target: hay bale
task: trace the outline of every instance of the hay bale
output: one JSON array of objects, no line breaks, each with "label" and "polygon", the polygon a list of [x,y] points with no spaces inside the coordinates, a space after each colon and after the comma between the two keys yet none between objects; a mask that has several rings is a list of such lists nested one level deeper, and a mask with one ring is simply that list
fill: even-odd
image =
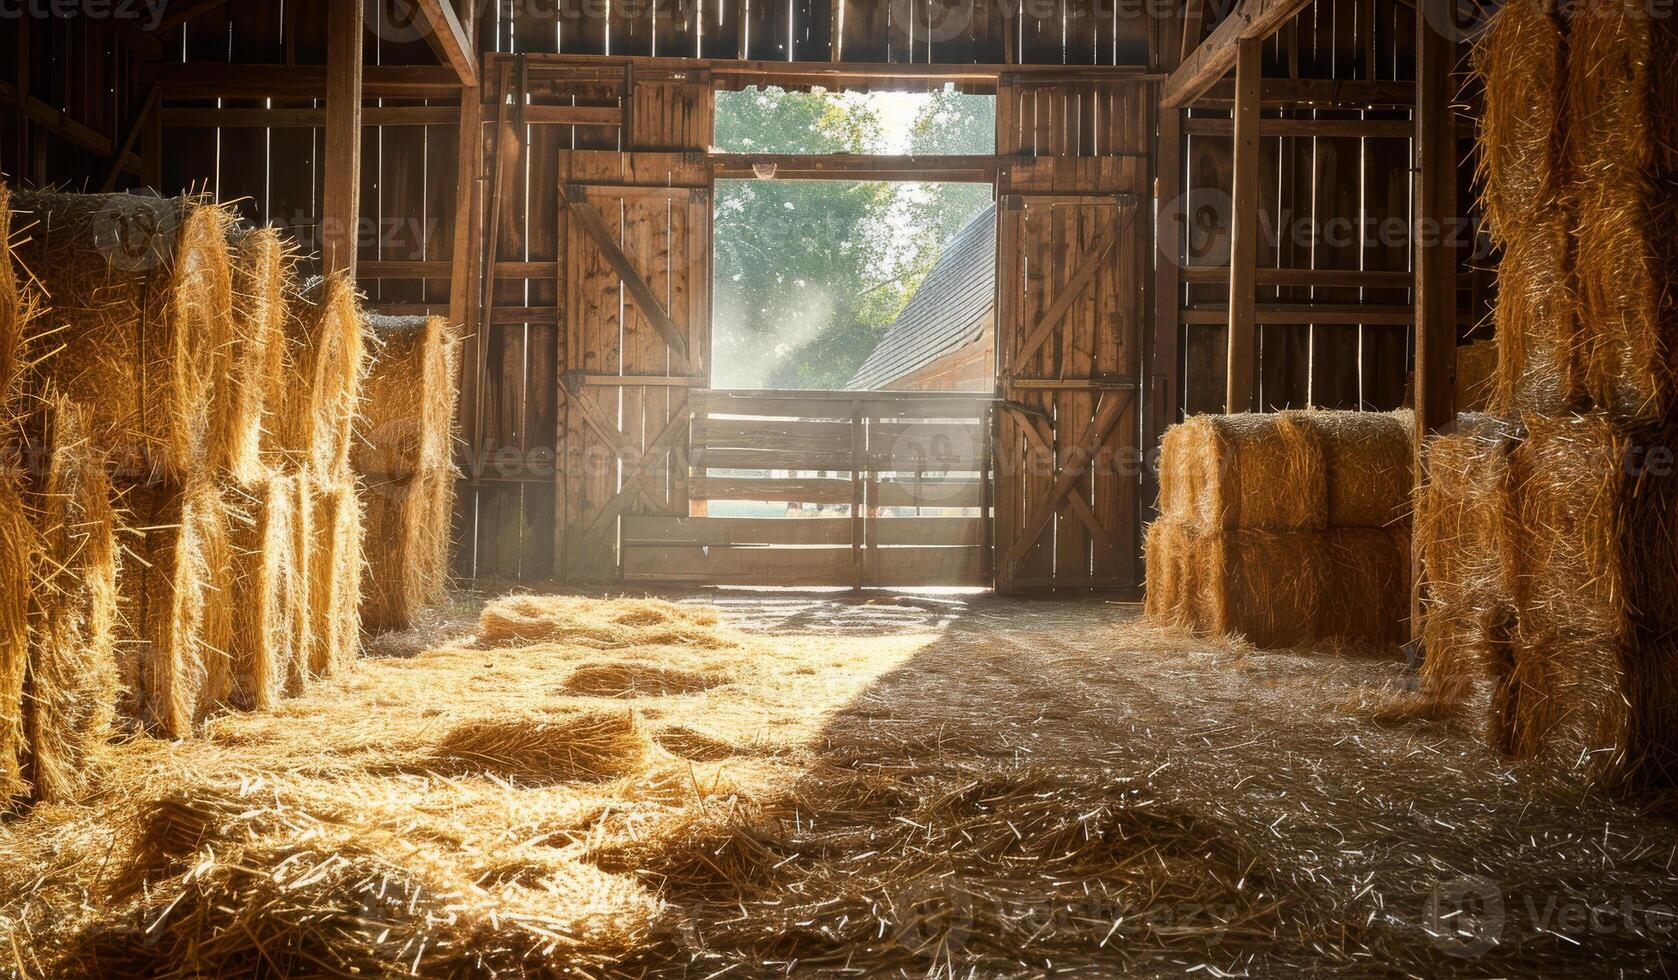
[{"label": "hay bale", "polygon": [[1678,46],[1678,24],[1628,0],[1587,0],[1571,17],[1566,76],[1567,151],[1571,178],[1567,207],[1573,218],[1579,308],[1586,331],[1584,380],[1595,405],[1622,420],[1656,420],[1673,407],[1678,339],[1678,247],[1671,230],[1678,221]]},{"label": "hay bale", "polygon": [[1177,518],[1163,518],[1150,526],[1147,537],[1148,586],[1145,607],[1149,615],[1202,636],[1241,635],[1256,646],[1278,648],[1312,644],[1331,639],[1382,645],[1401,642],[1407,634],[1409,591],[1408,528],[1332,528],[1324,530],[1272,531],[1263,529],[1207,527]]},{"label": "hay bale", "polygon": [[1318,431],[1299,411],[1267,414],[1201,415],[1179,424],[1169,444],[1170,460],[1161,459],[1162,485],[1181,481],[1183,489],[1170,491],[1174,505],[1189,499],[1196,522],[1214,526],[1280,530],[1327,526],[1327,486],[1324,457]]},{"label": "hay bale", "polygon": [[118,565],[115,543],[116,520],[102,454],[92,447],[89,410],[59,396],[49,400],[43,416],[46,469],[38,487],[29,494],[33,521],[39,532],[28,596],[32,628],[25,716],[34,799],[49,802],[67,802],[80,797],[87,787],[88,766],[109,735],[120,691],[115,652]]},{"label": "hay bale", "polygon": [[1562,218],[1507,243],[1498,264],[1497,295],[1494,320],[1499,350],[1491,403],[1492,413],[1503,415],[1532,411],[1556,414],[1574,410],[1588,404],[1583,364],[1585,340],[1573,279],[1572,258]]},{"label": "hay bale", "polygon": [[1670,638],[1678,629],[1678,499],[1678,432],[1668,425],[1629,430],[1604,412],[1561,418],[1528,418],[1529,437],[1513,452],[1512,519],[1522,532],[1512,537],[1509,558],[1517,616],[1512,646],[1515,671],[1522,681],[1518,708],[1509,720],[1507,743],[1522,754],[1555,745],[1565,758],[1591,752],[1595,777],[1606,784],[1671,786],[1678,781],[1678,731],[1670,722],[1678,703],[1678,672],[1670,658]]},{"label": "hay bale", "polygon": [[329,677],[337,674],[352,664],[359,651],[361,626],[360,613],[363,566],[363,519],[356,484],[352,483],[315,483],[311,495],[311,510],[306,574],[308,598],[308,667],[311,677]]},{"label": "hay bale", "polygon": [[290,619],[293,629],[291,644],[293,655],[289,660],[284,689],[289,696],[302,693],[309,679],[314,643],[314,618],[312,596],[312,580],[315,549],[314,533],[315,487],[306,474],[292,479],[292,551],[291,580],[288,586],[288,595],[291,602]]},{"label": "hay bale", "polygon": [[1317,606],[1316,635],[1317,640],[1338,639],[1356,643],[1398,645],[1410,638],[1411,552],[1410,528],[1403,523],[1387,527],[1332,527],[1322,532],[1320,557],[1323,590]]},{"label": "hay bale", "polygon": [[1474,679],[1491,677],[1492,691],[1487,737],[1499,750],[1522,757],[1544,752],[1569,763],[1587,759],[1593,778],[1610,787],[1668,787],[1678,780],[1678,672],[1669,638],[1678,630],[1678,529],[1678,430],[1668,425],[1629,427],[1604,412],[1557,417],[1526,415],[1519,424],[1463,417],[1456,435],[1433,438],[1428,447],[1430,482],[1417,503],[1417,538],[1427,582],[1424,677],[1436,698],[1459,701]]},{"label": "hay bale", "polygon": [[165,199],[125,194],[95,195],[20,193],[12,205],[32,221],[29,236],[15,252],[42,285],[50,310],[30,332],[41,339],[41,373],[65,395],[94,409],[94,444],[111,452],[120,471],[140,479],[182,482],[227,450],[212,443],[210,412],[221,377],[217,367],[231,335],[232,307],[227,234],[229,211],[194,198]]},{"label": "hay bale", "polygon": [[229,491],[230,592],[231,606],[236,612],[228,651],[231,671],[227,698],[233,706],[250,711],[272,708],[287,691],[298,653],[295,614],[298,606],[292,592],[300,580],[295,568],[293,512],[297,498],[295,477],[275,475],[249,489]]},{"label": "hay bale", "polygon": [[451,462],[457,337],[443,318],[363,316],[364,331],[374,352],[364,388],[364,417],[350,460],[364,485],[370,579],[363,607],[363,625],[372,631],[410,627],[418,610],[440,598],[446,588],[449,526],[452,519],[453,472]]},{"label": "hay bale", "polygon": [[1483,79],[1487,94],[1478,132],[1477,176],[1488,229],[1499,243],[1514,241],[1536,227],[1549,224],[1558,203],[1562,175],[1560,129],[1562,113],[1562,31],[1552,11],[1540,3],[1508,4],[1497,11],[1476,43],[1472,55],[1473,68]]},{"label": "hay bale", "polygon": [[36,540],[21,497],[7,470],[0,469],[0,810],[5,810],[12,801],[25,795],[28,789],[23,766],[26,741],[23,719],[23,698],[29,642],[28,605],[30,566]]},{"label": "hay bale", "polygon": [[13,237],[15,232],[10,189],[0,182],[0,420],[8,417],[21,391],[22,376],[28,361],[24,345],[26,326],[38,311],[35,294],[25,286],[13,256]]},{"label": "hay bale", "polygon": [[125,627],[118,636],[126,651],[125,685],[132,694],[129,711],[150,729],[171,737],[185,737],[216,705],[215,692],[229,687],[225,638],[231,634],[231,602],[215,589],[211,568],[226,566],[224,504],[215,488],[193,484],[181,490],[164,484],[128,487],[121,497],[132,539],[128,545],[135,571],[122,577],[118,589]]},{"label": "hay bale", "polygon": [[366,522],[366,558],[369,572],[361,606],[363,627],[373,632],[409,628],[419,610],[439,598],[446,576],[446,565],[438,565],[434,530],[427,525],[435,519],[435,473],[415,473],[408,477],[367,483],[361,494]]},{"label": "hay bale", "polygon": [[1389,413],[1346,411],[1312,411],[1304,413],[1305,422],[1317,431],[1326,474],[1327,524],[1332,527],[1385,527],[1401,520],[1408,514],[1414,466],[1413,451],[1414,416],[1408,409]]},{"label": "hay bale", "polygon": [[298,472],[306,467],[319,479],[336,479],[348,471],[355,421],[359,412],[366,355],[353,280],[341,274],[311,280],[289,300],[286,323],[285,370],[273,380],[278,389],[270,395],[270,404],[275,406],[264,442],[264,457],[271,465]]},{"label": "hay bale", "polygon": [[293,258],[284,239],[273,228],[233,228],[229,241],[232,257],[232,313],[230,342],[222,353],[226,383],[221,386],[212,412],[212,444],[222,448],[212,453],[212,466],[235,483],[259,484],[267,475],[262,462],[261,443],[276,379],[285,377],[286,296],[296,290],[292,277]]},{"label": "hay bale", "polygon": [[1414,528],[1415,548],[1424,580],[1422,637],[1427,653],[1422,672],[1425,685],[1439,701],[1460,702],[1475,678],[1491,676],[1503,683],[1512,671],[1509,646],[1514,617],[1514,600],[1508,564],[1512,479],[1509,459],[1522,434],[1518,424],[1490,416],[1467,414],[1458,417],[1455,433],[1430,437],[1424,447],[1428,479],[1416,489]]},{"label": "hay bale", "polygon": [[352,453],[352,467],[366,479],[400,480],[425,470],[439,469],[450,465],[455,392],[449,349],[459,342],[456,333],[442,317],[395,317],[363,314],[363,330],[372,353],[363,389],[363,420]]},{"label": "hay bale", "polygon": [[1472,412],[1481,413],[1487,410],[1492,401],[1498,362],[1498,348],[1495,340],[1486,340],[1459,346],[1456,350],[1456,365],[1455,408],[1458,413]]}]

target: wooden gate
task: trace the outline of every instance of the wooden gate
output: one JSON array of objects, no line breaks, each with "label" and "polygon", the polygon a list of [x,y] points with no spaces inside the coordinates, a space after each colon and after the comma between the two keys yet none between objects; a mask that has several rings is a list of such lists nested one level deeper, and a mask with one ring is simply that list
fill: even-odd
[{"label": "wooden gate", "polygon": [[686,457],[689,389],[704,383],[708,345],[710,193],[701,188],[566,184],[561,191],[562,290],[569,370],[561,378],[565,431],[564,491],[556,542],[566,576],[574,580],[607,580],[618,575],[619,519],[626,515],[685,516],[689,510]]},{"label": "wooden gate", "polygon": [[691,391],[691,475],[687,485],[695,516],[634,516],[623,519],[623,575],[628,580],[780,586],[974,586],[990,584],[990,399],[985,396],[911,392],[715,391]]},{"label": "wooden gate", "polygon": [[[999,589],[1125,589],[1137,586],[1138,517],[1136,504],[1141,472],[1137,400],[1140,323],[1143,306],[1139,271],[1147,224],[1138,220],[1138,197],[1135,193],[1071,194],[1049,193],[1004,193],[999,210],[997,345],[1002,399],[996,459],[997,584]],[[1129,161],[1107,158],[1073,161],[1078,166],[1120,168]]]}]

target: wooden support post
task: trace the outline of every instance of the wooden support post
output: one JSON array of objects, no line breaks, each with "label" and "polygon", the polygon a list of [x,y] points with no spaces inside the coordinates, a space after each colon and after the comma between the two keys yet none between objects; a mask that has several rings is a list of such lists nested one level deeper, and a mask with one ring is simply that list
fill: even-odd
[{"label": "wooden support post", "polygon": [[1259,110],[1262,40],[1242,40],[1237,63],[1231,228],[1230,285],[1227,347],[1226,412],[1256,411],[1256,330],[1255,321],[1258,218]]},{"label": "wooden support post", "polygon": [[[1452,0],[1418,0],[1416,7],[1417,44],[1415,134],[1413,142],[1414,208],[1412,231],[1415,279],[1415,443],[1414,478],[1418,485],[1425,478],[1423,450],[1426,437],[1441,430],[1453,420],[1456,329],[1456,257],[1453,239],[1458,226],[1456,134],[1451,106],[1453,69],[1457,54],[1455,42],[1432,24],[1450,22],[1429,15],[1448,17],[1448,11],[1438,11]],[[1419,636],[1421,581],[1419,562],[1413,561],[1412,634]]]},{"label": "wooden support post", "polygon": [[866,460],[866,424],[860,399],[853,399],[851,403],[853,468],[851,514],[851,526],[853,569],[853,589],[860,590],[864,583],[864,551],[866,527],[864,517],[865,497],[864,492],[865,478],[868,468]]},{"label": "wooden support post", "polygon": [[[481,177],[483,161],[482,106],[479,89],[465,86],[461,92],[458,130],[454,236],[450,274],[449,319],[459,326],[462,339],[459,363],[457,422],[467,448],[465,473],[473,480],[480,475],[482,460],[478,450],[478,367],[482,328],[475,319],[481,255]],[[477,528],[475,520],[467,521],[462,540],[456,543],[467,556],[477,554]]]},{"label": "wooden support post", "polygon": [[[1177,203],[1183,194],[1181,124],[1183,112],[1173,109],[1158,109],[1155,187],[1157,224],[1153,291],[1153,332],[1150,345],[1148,398],[1144,403],[1148,423],[1144,435],[1144,450],[1151,453],[1158,445],[1165,429],[1176,422],[1179,405],[1181,242],[1185,216]],[[1151,467],[1144,467],[1141,507],[1151,508],[1157,496],[1158,477]]]},{"label": "wooden support post", "polygon": [[343,270],[355,276],[357,249],[357,226],[359,219],[361,104],[364,21],[362,0],[332,0],[328,16],[328,35],[325,146],[325,178],[321,218],[322,266],[327,273]]}]

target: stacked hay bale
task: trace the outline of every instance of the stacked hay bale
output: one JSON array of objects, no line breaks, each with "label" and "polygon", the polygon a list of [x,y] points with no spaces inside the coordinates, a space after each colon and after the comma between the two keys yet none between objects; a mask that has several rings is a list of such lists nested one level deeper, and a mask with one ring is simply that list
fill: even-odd
[{"label": "stacked hay bale", "polygon": [[371,631],[408,628],[421,608],[440,599],[446,588],[450,521],[452,517],[455,475],[451,460],[458,337],[444,318],[364,316],[363,327],[374,353],[365,388],[363,427],[352,450],[352,463],[362,482],[362,500],[365,513],[369,579],[361,605],[363,626]]},{"label": "stacked hay bale", "polygon": [[302,652],[288,675],[288,686],[298,688],[310,677],[331,676],[353,661],[361,643],[359,614],[363,561],[363,521],[350,454],[361,401],[367,354],[353,282],[344,274],[310,280],[288,303],[283,369],[278,373],[273,398],[279,409],[263,440],[263,452],[272,465],[293,477],[292,515],[297,604],[294,628]]},{"label": "stacked hay bale", "polygon": [[29,393],[35,374],[26,328],[38,312],[38,296],[23,286],[12,256],[12,214],[9,192],[0,185],[0,810],[21,797],[50,802],[71,800],[82,792],[97,749],[108,739],[117,693],[115,657],[116,579],[115,517],[103,459],[90,440],[91,412],[54,392]]},{"label": "stacked hay bale", "polygon": [[270,404],[275,382],[285,371],[286,295],[295,291],[291,258],[282,239],[272,229],[236,229],[231,236],[233,300],[231,341],[223,353],[225,382],[213,418],[225,452],[211,462],[227,518],[227,565],[211,569],[216,589],[225,593],[238,616],[211,624],[213,633],[225,636],[227,673],[211,686],[215,699],[245,709],[268,709],[296,686],[289,683],[304,652],[297,622],[303,609],[295,537],[296,477],[265,460],[261,451],[262,432],[276,420],[278,406]]},{"label": "stacked hay bale", "polygon": [[134,554],[133,573],[121,579],[124,673],[131,711],[151,728],[172,736],[184,735],[216,706],[217,683],[227,674],[225,638],[208,633],[230,616],[229,596],[211,587],[210,570],[222,566],[226,515],[210,476],[213,460],[226,464],[233,425],[213,425],[233,321],[227,210],[190,198],[40,193],[19,195],[18,206],[33,222],[19,257],[41,282],[47,306],[36,334],[57,348],[38,353],[41,382],[88,409],[90,442],[111,456],[131,535],[123,544]]},{"label": "stacked hay bale", "polygon": [[1409,413],[1290,411],[1272,414],[1197,416],[1167,431],[1160,460],[1160,518],[1149,527],[1146,544],[1148,612],[1201,634],[1239,633],[1262,647],[1292,646],[1333,638],[1380,644],[1402,641],[1407,617],[1409,545],[1407,517],[1411,456]]},{"label": "stacked hay bale", "polygon": [[[1459,704],[1476,677],[1493,679],[1488,737],[1515,756],[1553,750],[1561,759],[1587,759],[1597,780],[1608,786],[1671,785],[1678,777],[1678,603],[1670,584],[1678,575],[1678,363],[1678,243],[1670,232],[1678,205],[1678,27],[1640,6],[1599,0],[1574,7],[1567,23],[1535,6],[1509,4],[1496,16],[1475,57],[1486,88],[1481,181],[1493,234],[1503,249],[1496,320],[1500,361],[1493,408],[1503,421],[1465,416],[1454,434],[1433,438],[1426,448],[1430,482],[1418,497],[1418,546],[1425,576],[1426,677],[1435,696]],[[1540,269],[1529,258],[1536,252],[1562,256]]]},{"label": "stacked hay bale", "polygon": [[[83,412],[37,412],[25,441],[42,459],[63,457],[54,433],[86,430],[82,443],[110,459],[120,503],[123,549],[133,556],[118,585],[123,710],[150,730],[178,738],[217,710],[265,708],[353,658],[359,641],[360,519],[348,457],[363,365],[354,287],[343,276],[298,288],[286,242],[273,230],[236,227],[227,210],[194,198],[32,193],[17,198],[31,226],[18,258],[39,276],[45,311],[27,333],[28,357],[9,359],[36,365],[25,386],[32,404],[81,406]],[[50,508],[34,508],[28,522],[49,554],[66,553]],[[50,480],[91,482],[87,466],[66,470],[67,461]],[[0,702],[9,686],[7,668],[0,664]]]}]

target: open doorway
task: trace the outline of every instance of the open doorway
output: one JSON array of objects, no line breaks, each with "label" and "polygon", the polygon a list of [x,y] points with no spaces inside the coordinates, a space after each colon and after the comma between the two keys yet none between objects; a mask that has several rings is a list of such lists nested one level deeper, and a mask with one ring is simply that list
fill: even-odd
[{"label": "open doorway", "polygon": [[[720,388],[828,390],[991,390],[995,224],[990,184],[941,180],[786,179],[769,165],[756,167],[752,179],[717,180],[714,199],[713,386]],[[717,93],[715,143],[718,152],[758,155],[814,154],[980,156],[992,154],[995,137],[995,97],[947,90],[919,93],[791,92],[772,87]]]}]

